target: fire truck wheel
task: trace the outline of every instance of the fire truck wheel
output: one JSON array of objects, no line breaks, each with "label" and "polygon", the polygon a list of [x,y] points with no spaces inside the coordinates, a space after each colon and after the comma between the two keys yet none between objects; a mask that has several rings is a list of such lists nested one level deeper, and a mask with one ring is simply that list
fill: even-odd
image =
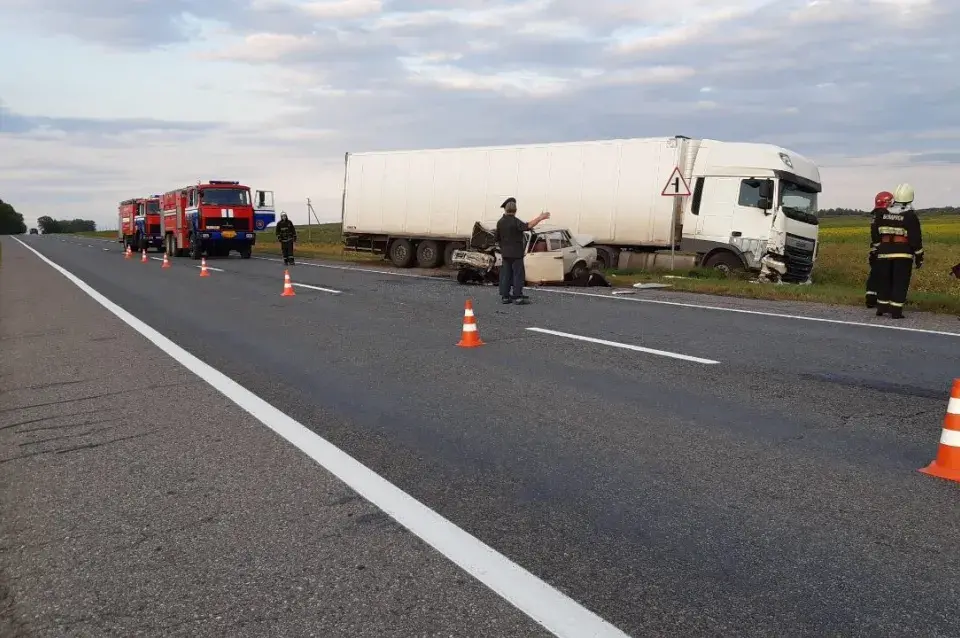
[{"label": "fire truck wheel", "polygon": [[242,259],[250,259],[252,255],[252,250],[250,247],[241,248],[239,252]]},{"label": "fire truck wheel", "polygon": [[190,250],[189,255],[191,259],[198,260],[202,257],[202,247],[196,235],[191,234],[190,239]]}]

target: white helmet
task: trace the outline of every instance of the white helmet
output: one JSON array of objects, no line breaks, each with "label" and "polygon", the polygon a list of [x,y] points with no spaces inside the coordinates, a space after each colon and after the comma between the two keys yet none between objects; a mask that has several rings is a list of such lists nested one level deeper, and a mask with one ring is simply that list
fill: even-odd
[{"label": "white helmet", "polygon": [[908,204],[914,202],[915,193],[914,189],[909,183],[900,183],[893,192],[895,203]]}]

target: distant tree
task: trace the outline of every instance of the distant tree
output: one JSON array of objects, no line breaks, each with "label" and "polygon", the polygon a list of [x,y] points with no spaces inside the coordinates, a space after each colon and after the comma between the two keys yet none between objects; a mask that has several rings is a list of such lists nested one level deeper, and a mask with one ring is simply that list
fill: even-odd
[{"label": "distant tree", "polygon": [[96,231],[96,223],[92,220],[86,220],[77,218],[72,220],[56,220],[48,216],[43,216],[38,219],[38,224],[43,234],[65,234],[83,232],[92,232]]},{"label": "distant tree", "polygon": [[22,214],[16,211],[14,207],[0,199],[0,235],[6,235],[26,233],[27,228],[24,222]]}]

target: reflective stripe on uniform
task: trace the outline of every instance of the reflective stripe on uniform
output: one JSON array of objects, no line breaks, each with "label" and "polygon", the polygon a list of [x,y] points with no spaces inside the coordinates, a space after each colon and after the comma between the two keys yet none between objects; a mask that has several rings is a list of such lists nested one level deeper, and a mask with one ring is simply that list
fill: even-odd
[{"label": "reflective stripe on uniform", "polygon": [[882,235],[907,236],[907,229],[903,228],[884,226],[878,228],[878,233]]},{"label": "reflective stripe on uniform", "polygon": [[912,259],[914,255],[907,253],[889,253],[887,254],[878,254],[876,258],[883,259],[892,259],[897,258]]}]

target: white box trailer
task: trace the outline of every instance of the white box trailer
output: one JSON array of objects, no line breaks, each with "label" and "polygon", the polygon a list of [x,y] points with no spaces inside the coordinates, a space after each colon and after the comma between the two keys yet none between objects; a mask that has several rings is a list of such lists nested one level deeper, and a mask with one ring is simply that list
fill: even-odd
[{"label": "white box trailer", "polygon": [[455,249],[463,247],[477,221],[492,223],[501,215],[500,204],[508,197],[517,197],[519,218],[528,220],[543,210],[551,211],[551,224],[566,227],[575,235],[592,237],[601,267],[649,265],[673,249],[695,255],[695,262],[709,267],[760,270],[785,281],[806,282],[814,263],[817,240],[817,195],[821,189],[819,170],[811,161],[785,149],[769,144],[726,142],[672,137],[346,154],[342,217],[343,240],[346,249],[385,254],[398,267],[443,265]]}]

